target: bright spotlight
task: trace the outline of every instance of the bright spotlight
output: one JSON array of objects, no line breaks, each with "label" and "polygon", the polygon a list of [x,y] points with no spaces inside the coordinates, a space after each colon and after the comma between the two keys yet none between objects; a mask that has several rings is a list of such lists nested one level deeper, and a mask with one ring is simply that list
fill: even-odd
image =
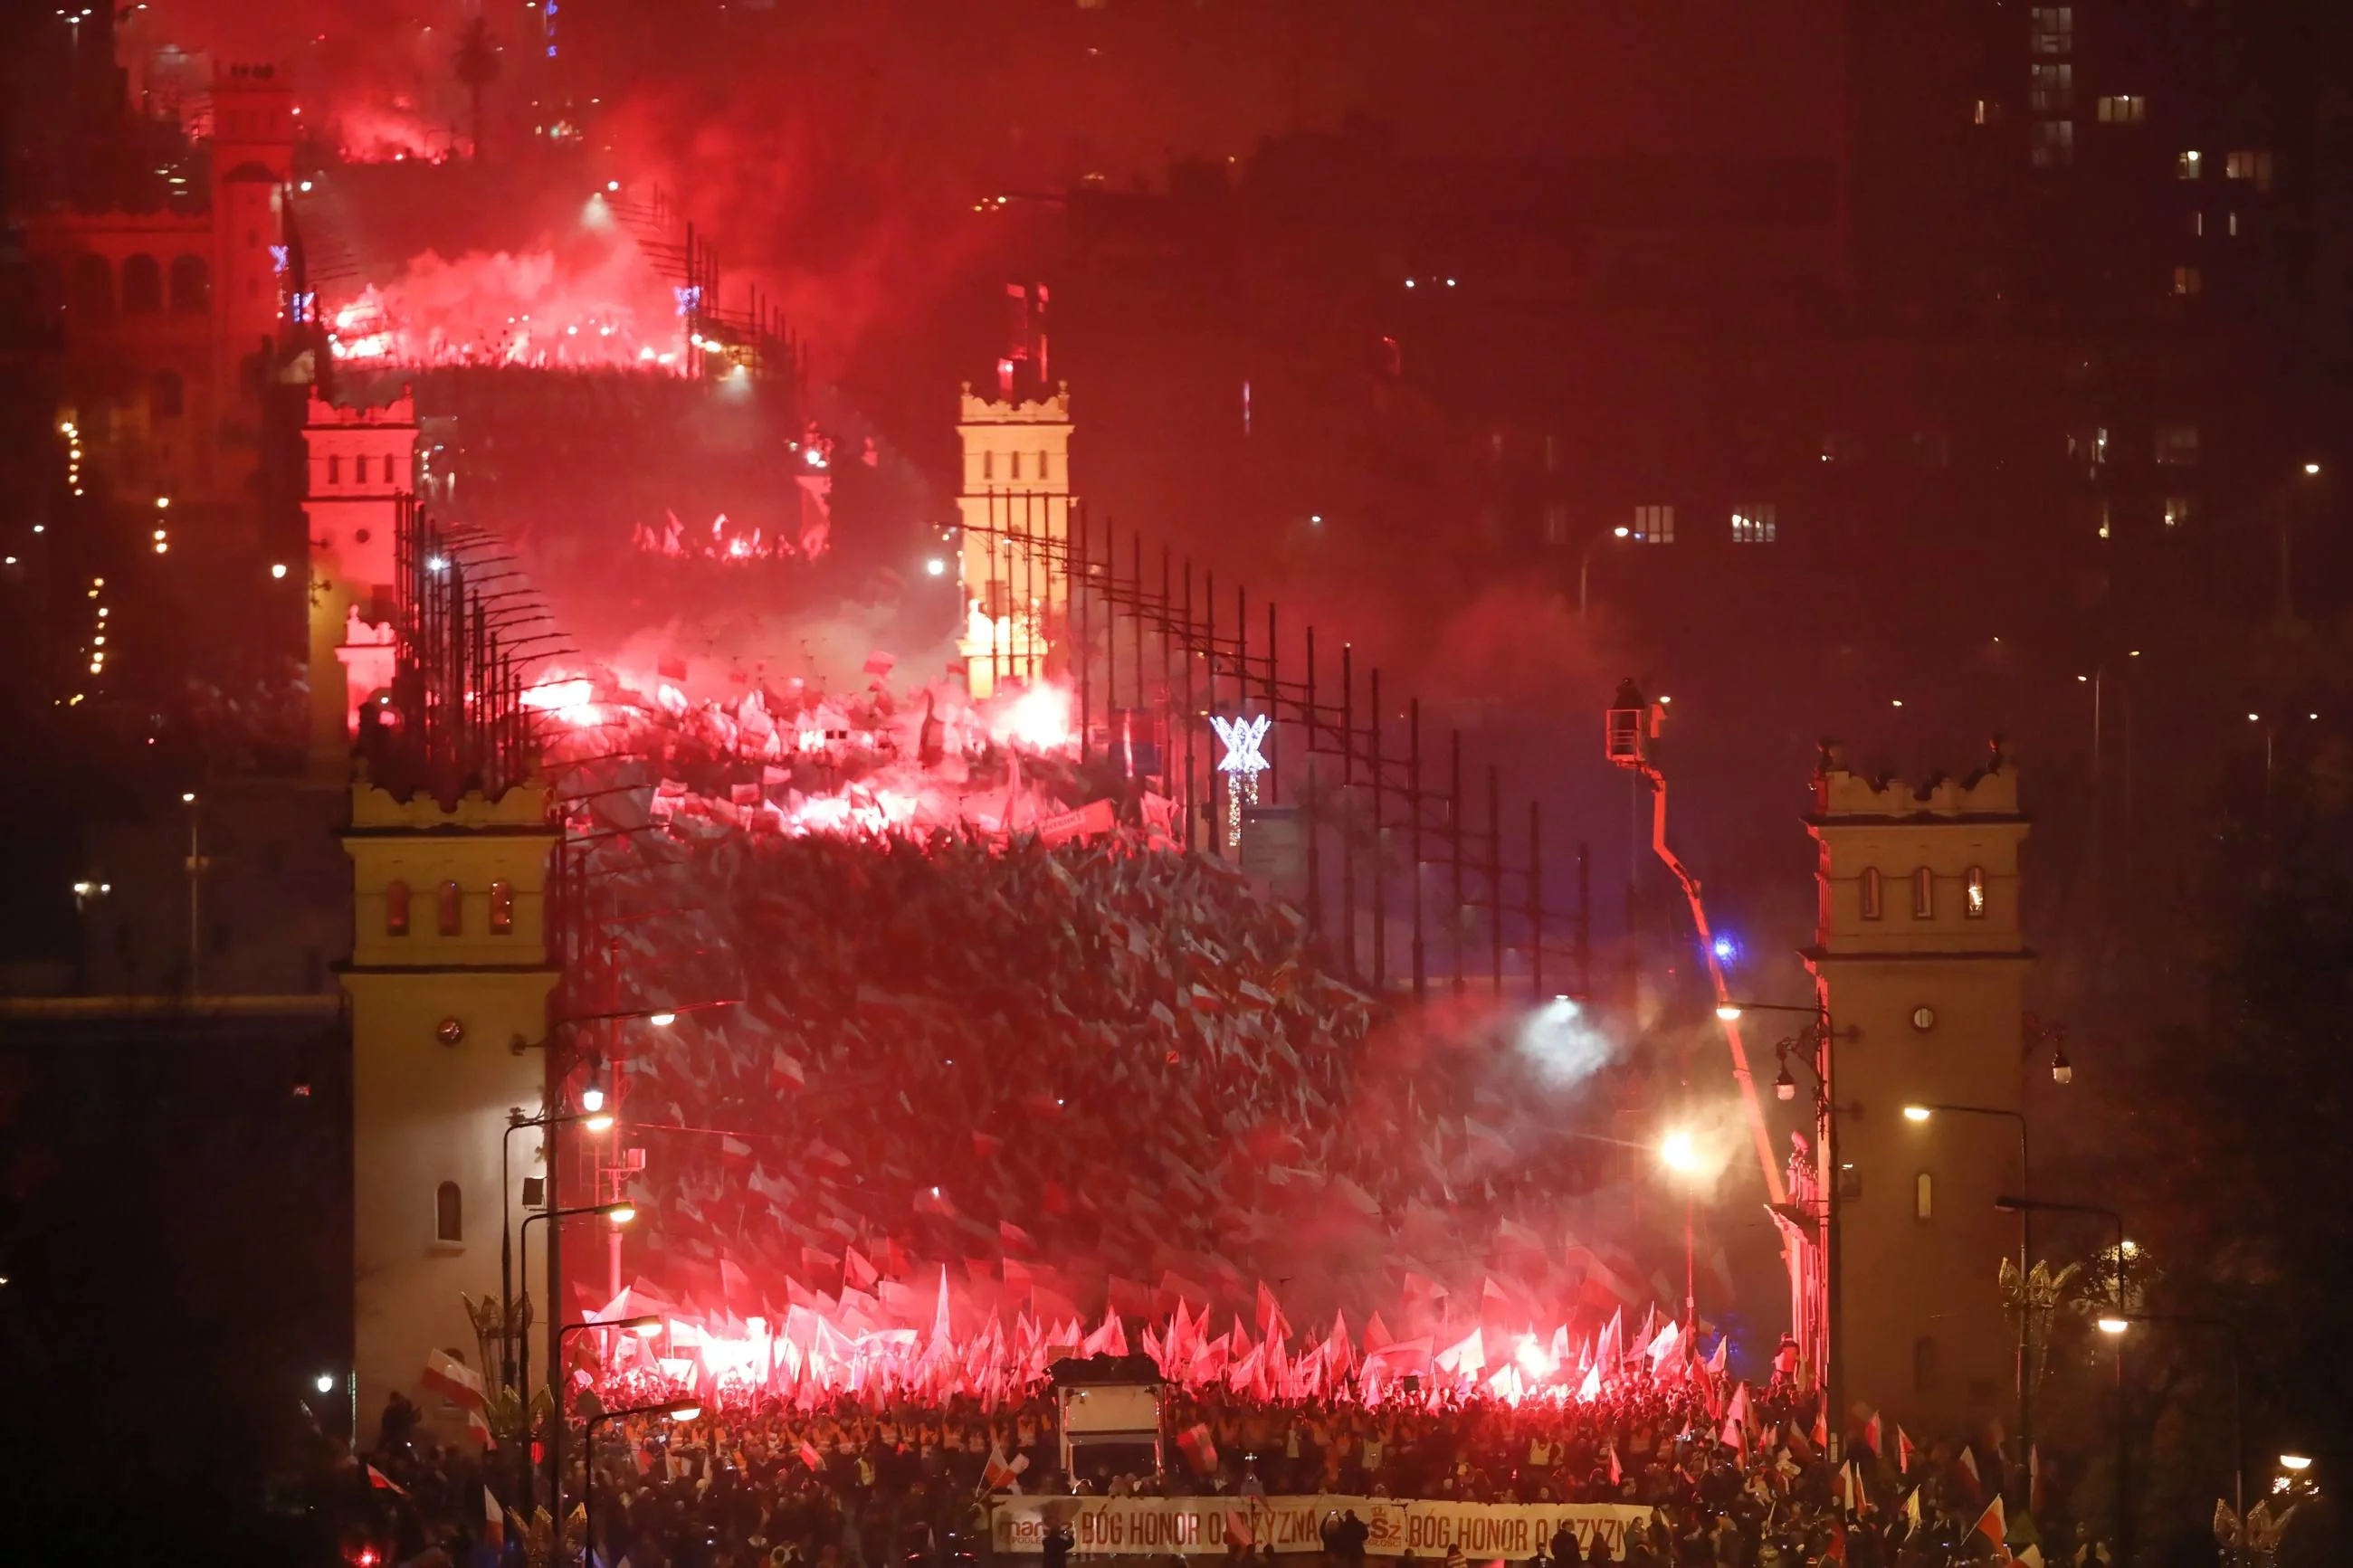
[{"label": "bright spotlight", "polygon": [[944,575],[946,563],[942,559],[935,556],[927,560],[925,568],[928,574],[934,577]]},{"label": "bright spotlight", "polygon": [[2312,1466],[2313,1460],[2309,1456],[2284,1453],[2278,1457],[2280,1464],[2283,1468],[2292,1472],[2301,1472],[2306,1470]]},{"label": "bright spotlight", "polygon": [[335,1384],[335,1380],[332,1373],[322,1373],[314,1377],[313,1385],[317,1392],[322,1395],[332,1393]]},{"label": "bright spotlight", "polygon": [[1903,1114],[1906,1120],[1915,1122],[1926,1122],[1932,1118],[1933,1112],[1929,1107],[1914,1104],[1909,1104],[1903,1107]]},{"label": "bright spotlight", "polygon": [[625,1202],[607,1206],[606,1211],[607,1216],[612,1225],[617,1226],[628,1224],[636,1217],[637,1211],[634,1205]]},{"label": "bright spotlight", "polygon": [[602,1111],[605,1104],[605,1093],[601,1087],[593,1084],[583,1089],[579,1097],[581,1106],[585,1111],[592,1113]]},{"label": "bright spotlight", "polygon": [[282,580],[287,574],[288,569],[284,563],[280,563],[271,564],[270,574],[273,579]]},{"label": "bright spotlight", "polygon": [[1678,1131],[1668,1133],[1659,1146],[1659,1159],[1669,1170],[1686,1174],[1695,1172],[1700,1165],[1699,1153],[1695,1143],[1688,1131]]},{"label": "bright spotlight", "polygon": [[649,1015],[647,1021],[655,1027],[667,1027],[675,1023],[677,1015],[673,1012],[662,1011]]},{"label": "bright spotlight", "polygon": [[1744,1011],[1738,1005],[1727,1002],[1715,1006],[1715,1015],[1722,1021],[1729,1022],[1736,1020],[1742,1016]]},{"label": "bright spotlight", "polygon": [[2100,1331],[2110,1336],[2119,1336],[2127,1331],[2131,1325],[2128,1320],[2114,1316],[2102,1316],[2095,1321],[2095,1325]]}]

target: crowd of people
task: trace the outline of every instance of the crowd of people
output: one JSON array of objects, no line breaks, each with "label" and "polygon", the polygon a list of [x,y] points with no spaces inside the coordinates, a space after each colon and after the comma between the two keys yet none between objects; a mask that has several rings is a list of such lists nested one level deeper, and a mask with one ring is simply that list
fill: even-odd
[{"label": "crowd of people", "polygon": [[[2058,1542],[2029,1510],[2028,1477],[1996,1452],[1938,1447],[1904,1458],[1851,1447],[1852,1465],[1837,1464],[1806,1434],[1815,1402],[1767,1392],[1729,1432],[1694,1387],[1626,1389],[1588,1405],[1455,1400],[1364,1407],[1341,1399],[1285,1405],[1183,1395],[1166,1405],[1159,1462],[1064,1471],[1050,1395],[989,1413],[970,1400],[936,1406],[871,1406],[847,1400],[809,1411],[773,1404],[709,1411],[690,1421],[633,1416],[597,1424],[595,1455],[568,1454],[566,1539],[559,1557],[539,1489],[534,1520],[518,1507],[520,1469],[495,1450],[481,1457],[419,1444],[395,1421],[348,1484],[365,1503],[354,1522],[396,1563],[438,1550],[458,1564],[577,1563],[585,1543],[596,1568],[955,1568],[1008,1555],[991,1544],[992,1494],[1071,1498],[1213,1495],[1232,1498],[1242,1520],[1254,1499],[1326,1494],[1322,1568],[1362,1568],[1371,1500],[1632,1505],[1651,1511],[1622,1532],[1556,1533],[1532,1553],[1539,1566],[1620,1560],[1650,1568],[1781,1568],[1838,1561],[1861,1568],[1937,1568],[2019,1560],[2087,1567],[2108,1561],[2105,1547],[2081,1530]],[[1241,1561],[1315,1555],[1261,1549],[1241,1525],[1208,1549]],[[1058,1532],[1045,1542],[1043,1568],[1058,1568],[1074,1544]],[[1463,1542],[1448,1541],[1443,1563],[1463,1568]],[[1202,1428],[1209,1442],[1176,1440]]]}]

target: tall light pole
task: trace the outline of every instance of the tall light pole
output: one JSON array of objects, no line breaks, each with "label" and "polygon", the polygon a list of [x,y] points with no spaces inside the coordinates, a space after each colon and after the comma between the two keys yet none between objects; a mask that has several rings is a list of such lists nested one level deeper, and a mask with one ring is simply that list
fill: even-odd
[{"label": "tall light pole", "polygon": [[1694,1197],[1704,1166],[1695,1142],[1688,1131],[1677,1130],[1668,1132],[1659,1145],[1658,1152],[1661,1163],[1682,1182],[1685,1199],[1685,1235],[1686,1291],[1683,1319],[1687,1332],[1696,1330],[1695,1293]]},{"label": "tall light pole", "polygon": [[2121,1364],[2122,1338],[2134,1324],[2178,1324],[2220,1329],[2226,1332],[2230,1343],[2232,1368],[2232,1458],[2234,1482],[2234,1505],[2241,1542],[2240,1560],[2243,1561],[2245,1518],[2245,1450],[2242,1407],[2242,1341],[2237,1323],[2219,1317],[2195,1314],[2146,1314],[2119,1312],[2116,1316],[2101,1318],[2096,1324],[2101,1331],[2117,1340]]},{"label": "tall light pole", "polygon": [[560,1124],[578,1122],[589,1132],[601,1133],[609,1130],[615,1122],[611,1114],[597,1108],[571,1114],[525,1118],[519,1108],[510,1108],[508,1123],[501,1134],[501,1386],[515,1386],[517,1382],[516,1342],[520,1337],[513,1327],[513,1231],[511,1210],[512,1184],[510,1173],[511,1138],[516,1131],[523,1129],[548,1129]]},{"label": "tall light pole", "polygon": [[1716,1016],[1729,1024],[1749,1010],[1805,1013],[1813,1020],[1802,1034],[1777,1044],[1779,1065],[1774,1086],[1778,1100],[1795,1100],[1799,1086],[1788,1067],[1793,1057],[1806,1064],[1814,1081],[1813,1100],[1820,1162],[1820,1228],[1822,1254],[1823,1366],[1821,1373],[1825,1430],[1833,1460],[1843,1457],[1844,1408],[1841,1401],[1842,1386],[1842,1261],[1839,1217],[1842,1169],[1838,1159],[1837,1129],[1840,1113],[1854,1114],[1860,1107],[1836,1103],[1834,1047],[1840,1038],[1853,1038],[1855,1030],[1833,1028],[1826,998],[1810,1006],[1740,1002],[1725,999],[1716,1008]]},{"label": "tall light pole", "polygon": [[1616,527],[1609,535],[1597,537],[1588,542],[1580,554],[1578,569],[1578,620],[1581,627],[1588,618],[1588,599],[1589,566],[1594,552],[1608,539],[1623,540],[1630,536],[1630,528],[1622,524]]},{"label": "tall light pole", "polygon": [[[2017,1211],[2020,1221],[2019,1276],[2021,1293],[2016,1351],[2015,1392],[2021,1444],[2032,1445],[2032,1405],[2029,1341],[2029,1313],[2023,1294],[2031,1265],[2031,1195]],[[1905,1120],[1916,1125],[1926,1124],[1941,1113],[2010,1120],[2017,1125],[2020,1159],[2021,1194],[2031,1194],[2031,1167],[2029,1151],[2029,1123],[2023,1112],[2001,1108],[1944,1102],[1911,1103],[1902,1107]]]},{"label": "tall light pole", "polygon": [[[636,1205],[624,1202],[618,1203],[543,1210],[525,1216],[519,1229],[520,1272],[527,1274],[528,1226],[535,1221],[548,1221],[552,1237],[555,1229],[552,1222],[569,1217],[591,1215],[601,1215],[614,1226],[626,1225],[636,1217]],[[520,1370],[517,1389],[528,1433],[530,1399],[529,1336],[519,1336]],[[520,1446],[522,1497],[527,1510],[533,1495],[531,1484],[533,1464],[527,1435]],[[554,1390],[555,1421],[551,1424],[551,1434],[561,1426],[563,1418],[559,1390]],[[552,1334],[552,1355],[560,1344],[560,1326]],[[551,1496],[551,1513],[560,1500]],[[556,1445],[551,1440],[549,1447],[552,1456]]]},{"label": "tall light pole", "polygon": [[[2109,1329],[2108,1323],[2126,1323],[2125,1268],[2133,1250],[2121,1214],[2104,1207],[2054,1200],[2037,1200],[2023,1194],[2003,1194],[1994,1200],[1997,1210],[2024,1214],[2037,1212],[2074,1214],[2106,1218],[2116,1229],[2115,1266],[2112,1279],[2112,1315],[2100,1321],[2101,1331],[2118,1337],[2124,1328]],[[2116,1340],[2114,1528],[2118,1568],[2130,1568],[2134,1547],[2132,1520],[2127,1503],[2130,1467],[2129,1427],[2126,1405],[2125,1344],[2120,1336]]]},{"label": "tall light pole", "polygon": [[188,886],[188,994],[192,999],[202,994],[200,980],[201,952],[200,897],[202,866],[200,828],[201,823],[201,805],[195,792],[182,792],[181,801],[187,809],[188,833],[187,877]]}]

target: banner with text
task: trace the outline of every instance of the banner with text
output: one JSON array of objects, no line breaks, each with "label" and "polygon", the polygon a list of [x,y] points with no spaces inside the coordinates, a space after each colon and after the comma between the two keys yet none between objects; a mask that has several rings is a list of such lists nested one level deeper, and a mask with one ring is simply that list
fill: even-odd
[{"label": "banner with text", "polygon": [[1039,1553],[1048,1531],[1058,1522],[1071,1529],[1076,1553],[1152,1555],[1224,1552],[1229,1545],[1248,1542],[1274,1552],[1320,1552],[1324,1520],[1353,1510],[1368,1529],[1367,1552],[1373,1555],[1442,1558],[1455,1543],[1473,1561],[1529,1558],[1566,1523],[1585,1551],[1598,1536],[1611,1558],[1625,1558],[1629,1530],[1649,1524],[1654,1511],[1650,1507],[1613,1504],[1496,1504],[1318,1495],[1261,1498],[1212,1497],[1113,1499],[1063,1496],[1003,1497],[992,1500],[991,1531],[994,1549],[1000,1553]]}]

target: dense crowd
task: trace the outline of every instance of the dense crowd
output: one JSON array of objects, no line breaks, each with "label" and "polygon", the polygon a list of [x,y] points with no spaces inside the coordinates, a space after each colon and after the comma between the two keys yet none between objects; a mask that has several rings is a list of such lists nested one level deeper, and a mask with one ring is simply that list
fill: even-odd
[{"label": "dense crowd", "polygon": [[[1832,1464],[1804,1431],[1813,1404],[1758,1396],[1736,1433],[1718,1424],[1700,1391],[1630,1390],[1588,1405],[1454,1401],[1366,1408],[1338,1402],[1280,1405],[1179,1397],[1165,1412],[1169,1435],[1206,1426],[1211,1443],[1165,1443],[1159,1466],[1064,1473],[1050,1399],[987,1413],[972,1401],[934,1407],[759,1407],[710,1412],[688,1423],[631,1417],[596,1426],[593,1562],[599,1568],[734,1568],[800,1563],[828,1568],[949,1568],[994,1557],[987,1523],[991,1491],[1054,1496],[1283,1495],[1639,1505],[1652,1512],[1627,1533],[1623,1560],[1648,1568],[1786,1568],[1840,1560],[1857,1568],[1936,1568],[1999,1562],[2005,1552],[2054,1565],[2106,1563],[2105,1549],[2079,1531],[2063,1543],[2038,1535],[2022,1474],[2005,1472],[2000,1457],[1938,1448],[1908,1459],[1855,1449],[1852,1468]],[[515,1471],[499,1459],[420,1446],[393,1419],[368,1463],[387,1485],[364,1488],[392,1563],[439,1549],[456,1563],[484,1565],[550,1546],[543,1512],[534,1531],[514,1510],[494,1529],[484,1495],[515,1498]],[[1366,1548],[1362,1521],[1335,1508],[1325,1521],[1322,1568],[1360,1568]],[[567,1563],[579,1561],[588,1467],[575,1451],[569,1468]],[[1611,1560],[1608,1546],[1564,1533],[1539,1544],[1539,1563]],[[1275,1557],[1240,1538],[1223,1543],[1229,1558]],[[2007,1488],[2011,1508],[1991,1527],[1988,1505]],[[1042,1568],[1057,1568],[1069,1545],[1049,1542]],[[1444,1560],[1461,1568],[1459,1542]]]}]

